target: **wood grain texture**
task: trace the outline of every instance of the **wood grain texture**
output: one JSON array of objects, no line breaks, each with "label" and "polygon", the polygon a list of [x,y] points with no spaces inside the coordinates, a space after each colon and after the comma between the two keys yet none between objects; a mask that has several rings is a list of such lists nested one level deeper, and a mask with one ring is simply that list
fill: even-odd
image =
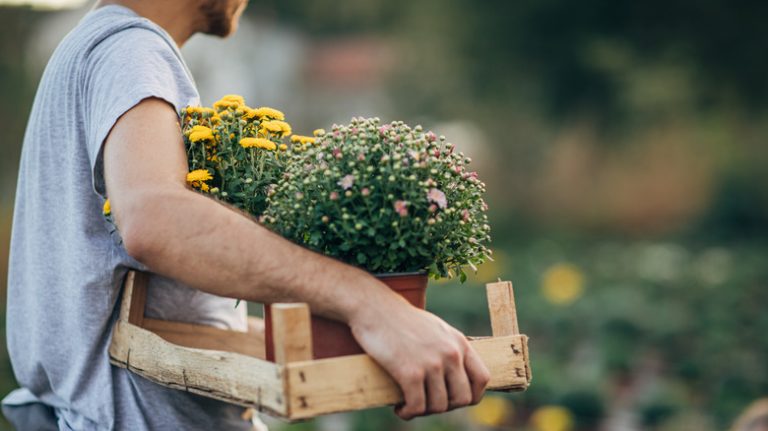
[{"label": "wood grain texture", "polygon": [[145,317],[143,321],[143,328],[156,334],[167,341],[180,346],[193,348],[215,350],[233,352],[258,358],[265,359],[264,332],[242,332],[230,330],[226,330],[204,325],[159,320]]},{"label": "wood grain texture", "polygon": [[128,321],[132,324],[141,327],[143,324],[145,309],[147,294],[148,278],[148,274],[144,272],[134,271],[129,272],[134,276],[126,279],[126,283],[131,282],[132,291],[130,303],[130,308],[128,317]]},{"label": "wood grain texture", "polygon": [[227,402],[257,409],[278,416],[285,417],[288,412],[284,387],[283,368],[279,365],[241,354],[221,351],[196,349],[178,346],[166,341],[159,336],[147,330],[128,323],[119,321],[115,325],[110,351],[111,362],[115,365],[125,368],[143,377],[165,386],[194,393]]},{"label": "wood grain texture", "polygon": [[[374,361],[368,355],[355,355],[346,357],[291,363],[287,364],[285,370],[289,404],[288,418],[293,420],[308,418],[329,413],[397,404],[402,401],[402,394],[399,388],[389,375]],[[474,347],[490,371],[492,376],[488,389],[499,391],[518,391],[527,389],[530,382],[527,353],[527,337],[523,335],[508,336],[473,340],[469,343]]]},{"label": "wood grain texture", "polygon": [[275,361],[279,364],[286,364],[290,362],[306,361],[313,359],[313,349],[309,306],[305,304],[282,304],[278,303],[271,305],[272,326],[275,356]]},{"label": "wood grain texture", "polygon": [[512,283],[508,281],[501,281],[493,283],[487,283],[486,288],[492,331],[494,337],[513,335],[520,334],[519,330]]}]

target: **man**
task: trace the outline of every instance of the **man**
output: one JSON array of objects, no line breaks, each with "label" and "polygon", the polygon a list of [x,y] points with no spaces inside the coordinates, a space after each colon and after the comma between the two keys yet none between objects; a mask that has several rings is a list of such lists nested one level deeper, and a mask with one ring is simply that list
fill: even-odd
[{"label": "man", "polygon": [[[197,32],[225,37],[234,31],[247,0],[102,0],[59,45],[44,73],[27,128],[21,162],[12,235],[7,318],[9,351],[20,388],[4,399],[3,412],[21,429],[130,430],[249,429],[238,407],[163,387],[109,364],[107,351],[123,278],[130,268],[152,271],[146,313],[153,317],[206,323],[224,328],[245,329],[244,307],[235,308],[235,298],[261,302],[307,302],[314,312],[349,324],[361,346],[389,372],[403,389],[405,403],[395,409],[404,420],[478,402],[488,381],[488,371],[462,334],[431,314],[412,307],[369,274],[297,246],[273,234],[239,212],[192,191],[185,184],[187,165],[177,112],[186,105],[198,103],[198,93],[177,48]],[[101,207],[109,195],[117,231],[101,216]]]}]

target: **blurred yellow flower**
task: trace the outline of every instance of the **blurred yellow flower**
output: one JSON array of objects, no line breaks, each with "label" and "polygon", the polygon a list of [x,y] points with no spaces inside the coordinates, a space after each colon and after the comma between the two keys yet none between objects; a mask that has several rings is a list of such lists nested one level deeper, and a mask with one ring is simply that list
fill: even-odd
[{"label": "blurred yellow flower", "polygon": [[110,216],[111,214],[111,204],[109,199],[106,199],[103,206],[103,214],[106,216]]},{"label": "blurred yellow flower", "polygon": [[313,135],[316,137],[318,137],[323,135],[327,132],[323,129],[321,128],[313,130]]},{"label": "blurred yellow flower", "polygon": [[204,181],[207,181],[212,179],[210,172],[206,169],[198,169],[187,173],[186,180],[188,183]]},{"label": "blurred yellow flower", "polygon": [[545,406],[535,410],[530,419],[530,425],[537,431],[569,431],[573,429],[574,423],[574,419],[572,413],[566,408],[559,406]]},{"label": "blurred yellow flower", "polygon": [[244,148],[259,148],[267,150],[273,151],[278,147],[275,143],[267,139],[261,138],[253,138],[250,137],[246,138],[242,138],[239,143]]},{"label": "blurred yellow flower", "polygon": [[307,136],[297,135],[293,135],[291,138],[291,142],[296,143],[307,144],[311,144],[315,143],[315,138]]},{"label": "blurred yellow flower", "polygon": [[261,108],[254,109],[250,111],[245,116],[250,119],[255,117],[264,118],[268,118],[274,120],[279,120],[281,121],[285,119],[284,113],[276,109],[268,107],[259,107]]},{"label": "blurred yellow flower", "polygon": [[209,140],[214,140],[213,132],[210,128],[203,126],[197,125],[193,126],[189,133],[189,139],[192,143]]},{"label": "blurred yellow flower", "polygon": [[269,121],[265,121],[261,123],[262,132],[265,130],[272,133],[280,133],[284,136],[289,136],[292,132],[291,126],[287,123],[283,121],[277,120],[273,120]]},{"label": "blurred yellow flower", "polygon": [[558,263],[548,268],[544,273],[541,287],[544,297],[551,303],[558,305],[568,305],[574,302],[583,294],[584,288],[584,276],[582,271],[575,265],[566,263]]},{"label": "blurred yellow flower", "polygon": [[283,151],[287,150],[287,148],[288,148],[286,144],[280,144],[279,147],[280,150]]},{"label": "blurred yellow flower", "polygon": [[508,420],[512,413],[512,404],[504,398],[490,395],[486,395],[479,404],[470,408],[468,412],[469,418],[474,422],[480,425],[490,427],[498,427]]}]

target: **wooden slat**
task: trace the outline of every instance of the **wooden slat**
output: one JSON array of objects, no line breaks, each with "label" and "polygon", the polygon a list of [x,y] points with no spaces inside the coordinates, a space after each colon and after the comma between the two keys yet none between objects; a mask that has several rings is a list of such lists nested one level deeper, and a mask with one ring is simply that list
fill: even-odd
[{"label": "wooden slat", "polygon": [[[402,394],[399,388],[389,375],[372,359],[366,355],[356,355],[344,357],[286,364],[286,386],[289,390],[289,419],[294,420],[308,418],[323,414],[396,404],[402,401]],[[508,336],[475,340],[469,341],[491,372],[492,378],[488,386],[488,390],[514,391],[525,390],[530,382],[530,375],[527,371],[527,337],[523,335]]]},{"label": "wooden slat", "polygon": [[299,302],[296,304],[271,304],[273,338],[274,342],[275,360],[277,364],[310,360],[313,358],[313,350],[309,306]]},{"label": "wooden slat", "polygon": [[110,351],[111,362],[159,384],[172,388],[187,391],[231,403],[254,408],[282,417],[287,416],[283,372],[283,368],[276,364],[236,353],[181,347],[168,342],[152,332],[128,323],[118,321],[115,326]]},{"label": "wooden slat", "polygon": [[512,283],[508,281],[501,281],[493,283],[487,283],[486,288],[492,331],[494,337],[513,335],[519,334],[519,330]]},{"label": "wooden slat", "polygon": [[133,293],[134,280],[135,276],[135,271],[128,271],[125,276],[120,301],[120,311],[119,320],[127,323],[129,319],[131,303],[132,303]]},{"label": "wooden slat", "polygon": [[141,327],[143,324],[147,294],[148,274],[144,272],[136,271],[130,271],[126,283],[130,283],[132,290],[130,297],[130,306],[128,320],[131,324]]},{"label": "wooden slat", "polygon": [[143,321],[143,328],[158,335],[167,341],[185,347],[233,352],[255,357],[265,360],[264,333],[234,331],[221,329],[210,326],[154,319],[145,317]]}]

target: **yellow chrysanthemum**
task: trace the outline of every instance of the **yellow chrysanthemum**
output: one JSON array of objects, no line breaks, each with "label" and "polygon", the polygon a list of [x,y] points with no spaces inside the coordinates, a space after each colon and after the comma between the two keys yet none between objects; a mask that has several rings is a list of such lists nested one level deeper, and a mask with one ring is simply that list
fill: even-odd
[{"label": "yellow chrysanthemum", "polygon": [[213,178],[210,173],[207,169],[198,169],[187,173],[186,180],[188,183],[206,181],[210,180]]},{"label": "yellow chrysanthemum", "polygon": [[535,410],[530,419],[530,423],[536,431],[569,431],[573,429],[574,423],[573,414],[566,408],[558,406],[545,406]]},{"label": "yellow chrysanthemum", "polygon": [[262,132],[267,131],[273,133],[279,133],[283,136],[289,136],[292,132],[291,126],[287,123],[283,121],[277,120],[272,120],[270,121],[265,121],[261,123],[261,128]]},{"label": "yellow chrysanthemum", "polygon": [[259,148],[267,150],[273,151],[277,149],[277,145],[273,142],[267,139],[261,138],[255,138],[250,137],[246,138],[242,138],[240,141],[240,145],[244,148]]},{"label": "yellow chrysanthemum", "polygon": [[320,136],[325,135],[326,131],[324,129],[320,128],[319,129],[315,129],[313,132],[313,134],[315,137],[319,137]]},{"label": "yellow chrysanthemum", "polygon": [[569,305],[579,298],[583,294],[584,286],[584,276],[581,270],[574,265],[565,263],[560,263],[552,266],[545,271],[542,281],[541,289],[545,299],[554,304],[559,305]]},{"label": "yellow chrysanthemum", "polygon": [[471,420],[480,425],[487,427],[496,428],[503,424],[511,416],[512,410],[512,405],[504,398],[490,395],[486,395],[479,404],[470,408],[468,413]]},{"label": "yellow chrysanthemum", "polygon": [[315,143],[315,138],[306,136],[298,135],[293,135],[290,140],[294,143],[308,144],[312,144]]},{"label": "yellow chrysanthemum", "polygon": [[219,100],[214,103],[213,106],[216,110],[232,109],[236,109],[240,107],[245,106],[245,102],[242,96],[236,95],[225,95]]},{"label": "yellow chrysanthemum", "polygon": [[253,109],[247,114],[252,116],[248,117],[251,118],[257,117],[262,119],[266,118],[274,120],[279,120],[281,121],[285,119],[285,116],[283,112],[273,108],[267,107],[261,107],[256,109]]},{"label": "yellow chrysanthemum", "polygon": [[192,143],[209,140],[214,140],[213,130],[205,126],[197,125],[191,129],[189,133],[189,138]]},{"label": "yellow chrysanthemum", "polygon": [[282,151],[286,151],[288,148],[289,147],[285,144],[281,144],[280,143],[279,148]]},{"label": "yellow chrysanthemum", "polygon": [[109,199],[106,199],[103,206],[103,214],[106,216],[110,216],[111,214],[111,204]]}]

